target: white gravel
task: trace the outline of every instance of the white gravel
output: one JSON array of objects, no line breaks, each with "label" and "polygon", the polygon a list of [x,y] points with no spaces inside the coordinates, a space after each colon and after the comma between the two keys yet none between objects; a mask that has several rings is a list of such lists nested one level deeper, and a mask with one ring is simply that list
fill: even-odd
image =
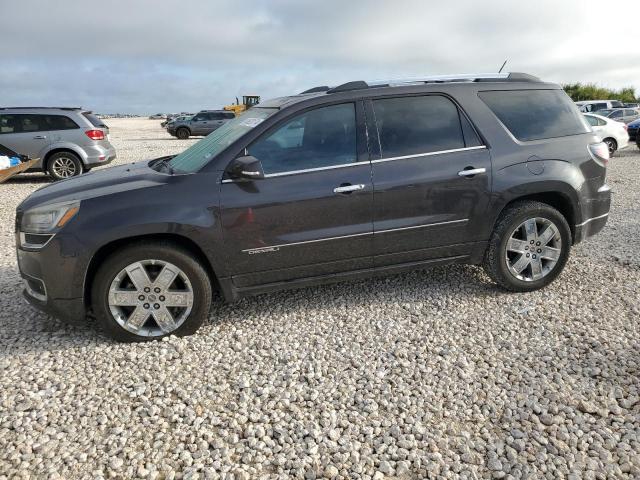
[{"label": "white gravel", "polygon": [[[47,181],[40,175],[27,175],[1,186],[2,200],[0,219],[0,478],[183,478],[187,479],[320,478],[368,479],[477,478],[640,478],[640,154],[634,145],[610,162],[609,182],[614,190],[614,207],[606,231],[575,248],[565,272],[549,289],[529,294],[509,294],[497,289],[478,267],[454,266],[380,279],[260,296],[232,305],[215,305],[209,322],[193,337],[136,345],[115,344],[90,328],[69,327],[24,304],[14,253],[13,220],[16,203]],[[189,143],[171,139],[150,120],[109,119],[120,163],[181,151]]]}]

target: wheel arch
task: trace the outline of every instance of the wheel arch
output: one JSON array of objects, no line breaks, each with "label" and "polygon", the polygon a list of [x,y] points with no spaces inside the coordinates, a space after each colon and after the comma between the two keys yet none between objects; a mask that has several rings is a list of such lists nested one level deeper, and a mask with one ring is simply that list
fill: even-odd
[{"label": "wheel arch", "polygon": [[579,210],[577,205],[566,192],[555,190],[532,192],[510,198],[503,206],[495,217],[493,224],[492,231],[504,211],[517,202],[526,201],[537,201],[549,205],[559,211],[566,219],[571,231],[572,242],[575,241],[576,226],[578,219]]},{"label": "wheel arch", "polygon": [[42,167],[43,171],[48,171],[49,161],[52,156],[57,153],[71,153],[78,157],[84,169],[86,166],[86,156],[78,149],[71,146],[55,146],[45,153],[42,163]]},{"label": "wheel arch", "polygon": [[170,243],[184,249],[196,257],[204,268],[208,275],[213,289],[222,292],[221,285],[210,261],[200,246],[192,240],[179,234],[165,233],[159,233],[157,234],[146,234],[123,238],[114,240],[100,247],[92,257],[86,269],[83,291],[83,297],[85,305],[88,309],[91,305],[91,293],[96,273],[106,258],[119,249],[129,245],[144,242],[159,242]]}]

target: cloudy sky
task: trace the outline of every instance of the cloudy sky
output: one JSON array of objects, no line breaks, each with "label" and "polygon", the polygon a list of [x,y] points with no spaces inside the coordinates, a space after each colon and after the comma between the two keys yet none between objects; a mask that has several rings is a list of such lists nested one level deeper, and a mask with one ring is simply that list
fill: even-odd
[{"label": "cloudy sky", "polygon": [[[496,71],[507,58],[507,71],[524,71],[555,82],[585,81],[612,87],[633,86],[640,92],[640,35],[636,26],[625,26],[624,17],[639,8],[632,0],[608,0],[604,11],[602,1],[544,0],[525,2],[486,0],[394,1],[304,0],[222,1],[111,0],[100,2],[77,1],[0,0],[1,45],[0,52],[0,105],[80,105],[101,112],[153,113],[218,108],[244,93],[260,94],[265,98],[294,93],[316,85],[333,85],[356,79],[391,79],[435,74]],[[608,27],[612,18],[623,19],[616,28]]]}]

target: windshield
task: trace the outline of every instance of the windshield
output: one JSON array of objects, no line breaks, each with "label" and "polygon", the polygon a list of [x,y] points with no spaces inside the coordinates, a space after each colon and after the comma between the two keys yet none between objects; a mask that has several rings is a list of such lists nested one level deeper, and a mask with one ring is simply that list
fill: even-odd
[{"label": "windshield", "polygon": [[604,116],[606,117],[610,115],[614,110],[610,109],[602,109],[594,112],[595,113],[599,114],[598,115]]},{"label": "windshield", "polygon": [[169,164],[174,171],[180,173],[191,173],[197,171],[209,162],[227,147],[277,111],[277,109],[257,108],[252,108],[241,115],[229,121],[203,139],[169,161]]}]

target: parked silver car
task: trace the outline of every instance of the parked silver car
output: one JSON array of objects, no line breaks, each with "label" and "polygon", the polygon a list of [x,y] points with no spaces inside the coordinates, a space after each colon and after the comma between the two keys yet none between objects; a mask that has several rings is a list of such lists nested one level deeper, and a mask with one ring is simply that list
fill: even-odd
[{"label": "parked silver car", "polygon": [[638,109],[626,108],[618,108],[614,109],[605,109],[596,111],[597,114],[610,119],[627,124],[639,118],[640,118],[640,112]]},{"label": "parked silver car", "polygon": [[116,151],[109,141],[109,130],[103,121],[89,111],[78,108],[20,107],[16,108],[0,108],[0,143],[21,154],[40,159],[33,169],[47,172],[55,180],[76,176],[97,166],[108,164],[116,158]]}]

